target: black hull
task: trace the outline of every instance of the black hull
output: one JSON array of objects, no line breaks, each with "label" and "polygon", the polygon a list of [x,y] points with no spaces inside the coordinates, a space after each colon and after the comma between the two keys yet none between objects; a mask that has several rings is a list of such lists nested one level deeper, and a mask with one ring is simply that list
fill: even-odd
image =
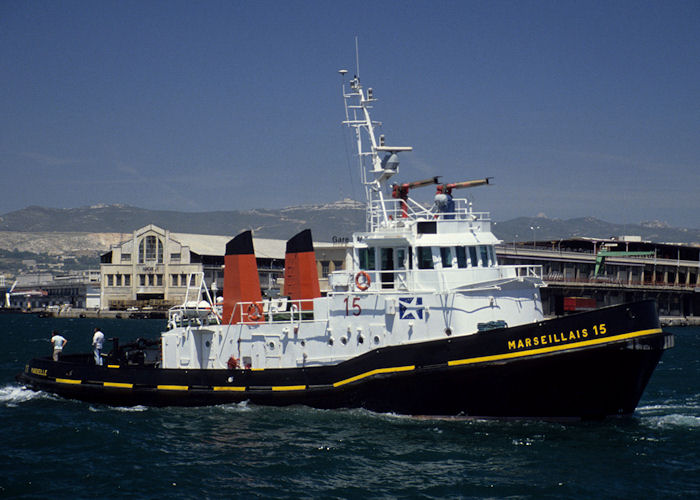
[{"label": "black hull", "polygon": [[525,325],[407,345],[381,348],[335,366],[257,370],[173,370],[142,366],[96,367],[87,355],[55,362],[47,358],[33,359],[16,379],[32,389],[43,390],[68,398],[117,406],[195,406],[234,403],[243,401],[263,405],[305,405],[318,408],[363,408],[374,411],[416,415],[452,415],[490,417],[594,418],[633,413],[664,349],[673,346],[673,336],[661,332],[655,301],[642,301]]}]

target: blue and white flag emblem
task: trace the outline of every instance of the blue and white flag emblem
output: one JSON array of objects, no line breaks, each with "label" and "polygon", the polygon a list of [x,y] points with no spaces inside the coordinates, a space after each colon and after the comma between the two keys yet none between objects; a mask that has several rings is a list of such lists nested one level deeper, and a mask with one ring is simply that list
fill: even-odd
[{"label": "blue and white flag emblem", "polygon": [[423,319],[423,310],[422,297],[411,297],[407,298],[399,298],[399,319]]}]

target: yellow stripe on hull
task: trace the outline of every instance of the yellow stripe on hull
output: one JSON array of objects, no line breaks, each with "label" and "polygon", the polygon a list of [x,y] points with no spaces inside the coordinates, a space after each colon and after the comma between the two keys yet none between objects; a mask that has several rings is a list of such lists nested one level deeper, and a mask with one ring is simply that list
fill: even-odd
[{"label": "yellow stripe on hull", "polygon": [[83,382],[81,380],[69,379],[60,378],[56,378],[55,381],[58,383],[69,384],[73,384],[75,385],[80,384]]},{"label": "yellow stripe on hull", "polygon": [[650,329],[613,336],[605,338],[600,338],[584,341],[567,344],[516,352],[449,361],[447,366],[454,366],[463,365],[525,357],[579,348],[625,340],[654,334],[661,333],[662,329]]},{"label": "yellow stripe on hull", "polygon": [[338,387],[361,379],[378,374],[400,372],[410,371],[415,369],[414,365],[409,366],[395,367],[377,369],[366,372],[335,383],[333,385],[334,387]]},{"label": "yellow stripe on hull", "polygon": [[134,387],[132,383],[125,383],[107,382],[103,382],[103,386],[106,387],[126,388],[130,389]]},{"label": "yellow stripe on hull", "polygon": [[162,390],[183,391],[187,391],[189,390],[189,386],[176,385],[159,385],[158,384],[157,389]]},{"label": "yellow stripe on hull", "polygon": [[306,385],[297,385],[295,386],[272,386],[272,391],[295,391],[304,390],[306,389]]}]

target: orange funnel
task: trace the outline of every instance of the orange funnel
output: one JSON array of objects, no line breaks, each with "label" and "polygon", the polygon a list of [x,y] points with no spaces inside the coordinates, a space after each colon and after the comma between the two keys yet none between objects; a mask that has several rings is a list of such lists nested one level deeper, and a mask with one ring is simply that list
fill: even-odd
[{"label": "orange funnel", "polygon": [[[321,296],[316,263],[312,240],[311,231],[307,228],[291,238],[286,244],[284,286],[284,295],[294,300],[312,299]],[[313,310],[313,304],[310,302],[302,304],[302,310]]]},{"label": "orange funnel", "polygon": [[[257,264],[254,252],[252,234],[250,230],[241,233],[228,242],[226,246],[224,277],[223,310],[223,315],[222,319],[225,324],[232,323],[238,323],[242,321],[255,321],[262,320],[262,299]],[[235,305],[241,302],[253,302],[256,304],[243,307]]]}]

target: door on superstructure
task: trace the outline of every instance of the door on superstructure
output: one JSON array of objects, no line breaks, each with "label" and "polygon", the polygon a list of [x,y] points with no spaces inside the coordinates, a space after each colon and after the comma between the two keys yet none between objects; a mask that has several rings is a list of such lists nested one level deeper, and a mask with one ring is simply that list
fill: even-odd
[{"label": "door on superstructure", "polygon": [[408,289],[407,276],[407,268],[410,261],[410,255],[406,248],[395,248],[395,258],[394,262],[396,271],[395,276],[395,288],[404,290]]},{"label": "door on superstructure", "polygon": [[200,368],[204,369],[209,368],[214,368],[214,362],[212,348],[212,344],[214,336],[213,331],[207,330],[196,330],[196,347],[198,351],[199,363]]},{"label": "door on superstructure", "polygon": [[394,273],[392,272],[394,269],[394,248],[381,248],[380,251],[381,279],[381,289],[394,289]]}]

